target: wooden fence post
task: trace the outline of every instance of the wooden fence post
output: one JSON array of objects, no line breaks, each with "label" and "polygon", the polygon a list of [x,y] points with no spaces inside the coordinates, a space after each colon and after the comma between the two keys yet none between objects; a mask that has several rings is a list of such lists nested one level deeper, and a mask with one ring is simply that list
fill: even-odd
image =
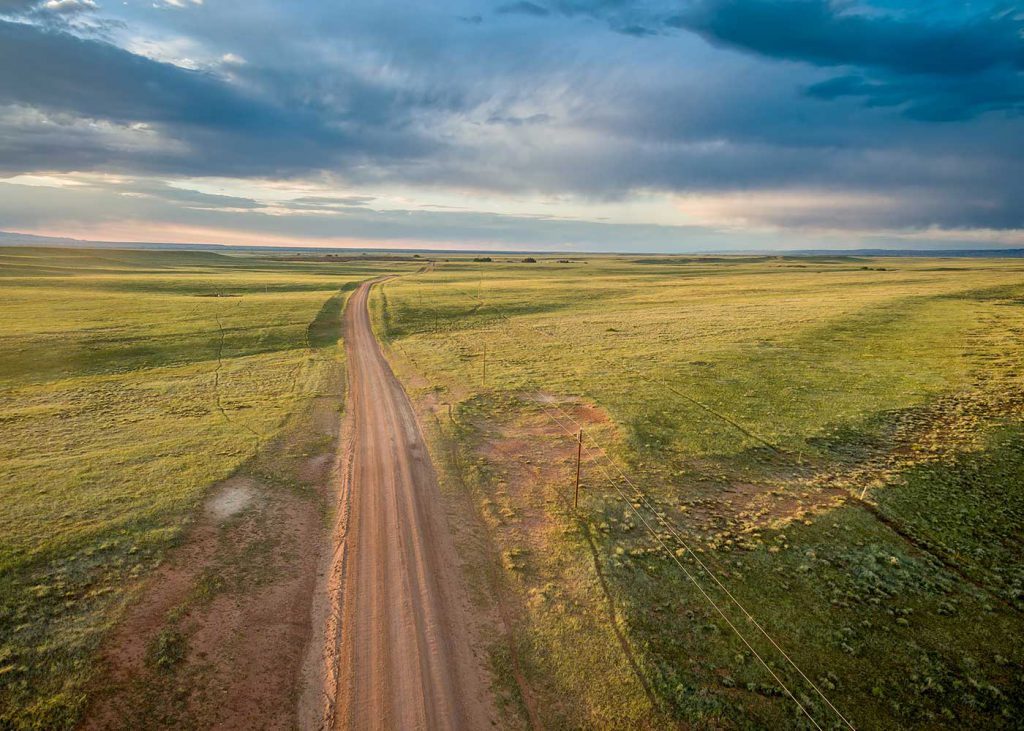
[{"label": "wooden fence post", "polygon": [[579,487],[580,481],[581,458],[583,437],[583,430],[580,428],[578,435],[576,474],[574,497],[574,508],[578,508]]}]

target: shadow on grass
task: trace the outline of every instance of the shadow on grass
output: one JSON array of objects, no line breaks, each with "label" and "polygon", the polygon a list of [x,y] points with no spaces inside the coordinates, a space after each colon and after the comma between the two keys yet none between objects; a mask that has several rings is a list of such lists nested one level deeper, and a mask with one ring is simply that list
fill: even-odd
[{"label": "shadow on grass", "polygon": [[339,293],[327,300],[307,329],[307,336],[310,348],[322,348],[335,346],[341,337],[342,319],[344,305],[347,299],[346,294],[357,289],[358,283],[352,282],[342,287]]}]

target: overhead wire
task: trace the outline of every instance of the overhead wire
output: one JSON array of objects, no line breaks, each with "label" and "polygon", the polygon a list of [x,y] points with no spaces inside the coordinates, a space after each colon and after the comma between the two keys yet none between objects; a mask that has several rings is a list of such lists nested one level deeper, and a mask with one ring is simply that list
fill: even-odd
[{"label": "overhead wire", "polygon": [[[846,726],[853,730],[853,725],[764,628],[687,543],[680,534],[675,525],[668,521],[643,490],[611,458],[602,444],[590,437],[605,460],[633,490],[641,503],[654,515],[658,522],[694,560],[728,598],[757,629]],[[603,464],[597,463],[609,483],[640,520],[671,559],[740,639],[775,681],[817,729],[822,728],[794,694],[684,565],[640,511],[620,488],[618,482]],[[664,386],[677,395],[722,419],[746,435],[777,451],[776,447],[739,424],[697,400],[682,393],[659,380],[645,377],[644,380]],[[480,303],[481,307],[490,306],[497,316],[510,325],[518,324],[495,305],[458,287],[451,287]],[[537,402],[545,413],[565,434],[576,436],[541,402]],[[555,402],[554,407],[569,421],[582,430],[582,425]],[[538,328],[522,325],[527,329],[554,340],[558,339]],[[499,330],[505,337],[514,343],[512,336],[504,330]],[[455,341],[454,336],[449,332],[447,336]],[[592,451],[585,448],[589,457]]]}]

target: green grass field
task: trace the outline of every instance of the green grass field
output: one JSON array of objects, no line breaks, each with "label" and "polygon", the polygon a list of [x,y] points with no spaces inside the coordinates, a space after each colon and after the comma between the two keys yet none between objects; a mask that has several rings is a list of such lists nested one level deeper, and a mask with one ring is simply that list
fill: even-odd
[{"label": "green grass field", "polygon": [[[293,260],[216,253],[0,248],[0,581],[0,728],[72,727],[86,704],[99,646],[147,574],[183,535],[209,487],[249,462],[323,389],[337,389],[340,314],[353,283],[385,273],[406,273],[375,289],[370,306],[397,372],[422,407],[452,516],[468,504],[478,543],[464,551],[475,600],[485,609],[500,608],[511,633],[489,647],[509,727],[524,727],[529,714],[546,728],[845,728],[830,703],[859,729],[1018,728],[1024,709],[1024,372],[1024,261],[749,257],[575,257],[571,260],[447,257],[424,269],[413,262]],[[577,429],[585,430],[580,508],[571,507]]]},{"label": "green grass field", "polygon": [[288,416],[297,412],[320,390],[341,388],[325,377],[344,355],[338,343],[342,305],[355,282],[404,266],[367,262],[290,262],[198,252],[133,252],[0,248],[0,487],[0,728],[59,728],[74,724],[84,704],[98,646],[133,589],[181,533],[209,486],[232,473],[275,435]]},{"label": "green grass field", "polygon": [[[735,257],[717,259],[593,257],[570,262],[451,261],[429,272],[388,282],[374,299],[378,324],[410,389],[428,404],[453,404],[455,420],[438,422],[456,457],[450,467],[467,485],[502,556],[500,577],[479,592],[504,594],[515,620],[520,659],[546,728],[661,727],[677,721],[701,728],[845,728],[830,702],[858,728],[1016,728],[1024,708],[1024,563],[1020,548],[1024,510],[1024,261]],[[575,431],[585,428],[584,490],[579,512],[565,501],[572,488]],[[497,645],[493,661],[513,686],[508,659]],[[748,609],[777,648],[742,612]]]}]

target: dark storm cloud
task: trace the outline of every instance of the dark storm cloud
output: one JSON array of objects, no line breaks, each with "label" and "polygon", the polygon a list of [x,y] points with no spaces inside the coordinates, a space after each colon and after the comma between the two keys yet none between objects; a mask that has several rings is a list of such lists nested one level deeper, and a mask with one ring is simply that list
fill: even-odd
[{"label": "dark storm cloud", "polygon": [[[0,21],[0,173],[101,170],[133,177],[143,199],[189,210],[249,210],[265,227],[276,225],[255,201],[194,199],[176,189],[147,188],[139,175],[254,177],[336,176],[346,184],[482,190],[509,195],[618,199],[640,192],[703,193],[778,189],[889,196],[901,205],[857,212],[858,221],[824,209],[779,213],[774,220],[790,225],[1024,227],[1024,139],[1018,114],[1024,95],[1019,17],[956,3],[927,3],[947,10],[926,16],[919,4],[748,0],[660,1],[574,0],[413,4],[398,2],[346,3],[223,0],[180,8],[103,4],[90,30],[38,19],[43,4],[0,0],[0,14],[20,15],[21,22]],[[352,221],[364,201],[308,198],[281,205],[327,228],[332,210]],[[395,225],[385,216],[363,212],[366,225]],[[195,51],[202,71],[183,67]],[[225,53],[242,60],[218,65]],[[89,5],[66,1],[55,8]]]},{"label": "dark storm cloud", "polygon": [[[32,108],[51,115],[68,115],[128,127],[124,134],[131,136],[131,125],[147,125],[185,146],[181,150],[140,149],[135,156],[141,166],[154,169],[201,168],[219,161],[226,169],[283,170],[296,166],[307,167],[329,150],[346,145],[344,134],[328,128],[312,114],[280,108],[271,103],[243,93],[210,74],[148,59],[109,44],[23,23],[0,21],[0,104]],[[89,129],[68,124],[62,128],[66,141]],[[47,163],[60,170],[59,160],[49,159]],[[287,152],[287,157],[273,154],[276,148]],[[112,160],[124,156],[112,150]],[[89,155],[76,155],[79,163]],[[36,149],[46,157],[45,147]]]},{"label": "dark storm cloud", "polygon": [[[40,28],[27,24],[0,21],[0,102],[22,104],[45,110],[76,113],[83,116],[121,123],[148,122],[246,131],[275,136],[293,131],[302,124],[297,118],[256,100],[244,97],[210,75],[155,61],[130,53],[113,45]],[[312,122],[303,133],[325,134]]]},{"label": "dark storm cloud", "polygon": [[[198,71],[140,56],[110,43],[28,23],[0,21],[0,104],[33,109],[57,116],[57,125],[49,125],[52,145],[36,145],[13,156],[25,159],[33,149],[41,158],[39,167],[46,169],[88,169],[105,160],[117,167],[134,165],[143,170],[192,174],[289,175],[324,167],[358,164],[370,156],[385,160],[395,154],[414,159],[423,145],[415,132],[404,130],[397,135],[388,133],[396,118],[386,90],[351,82],[347,87],[351,112],[325,116],[321,95],[308,94],[315,102],[275,98],[244,90],[209,72]],[[179,146],[126,150],[124,146],[95,150],[83,139],[85,150],[73,154],[63,166],[59,157],[46,151],[66,153],[78,138],[91,134],[82,125],[60,124],[61,115],[122,126],[126,137],[138,133],[140,123]],[[270,71],[259,81],[270,87],[279,79]],[[0,161],[0,170],[10,167],[10,159]]]},{"label": "dark storm cloud", "polygon": [[950,78],[921,75],[881,79],[858,75],[841,76],[809,86],[805,92],[811,97],[826,100],[833,100],[845,97],[860,98],[871,107],[898,107],[905,116],[922,121],[941,122],[967,120],[989,111],[1011,111],[1019,113],[1024,107],[1024,75],[1017,73],[1004,73],[997,72]]},{"label": "dark storm cloud", "polygon": [[823,66],[845,66],[865,69],[861,78],[846,76],[811,87],[809,94],[825,99],[846,96],[862,97],[868,105],[901,107],[906,116],[921,120],[944,121],[967,119],[988,111],[1001,110],[1015,112],[1024,108],[1024,23],[1019,13],[991,11],[968,18],[931,20],[930,16],[892,16],[862,12],[824,0],[789,0],[784,2],[760,0],[706,0],[685,14],[669,19],[667,24],[697,32],[710,41],[775,58]]},{"label": "dark storm cloud", "polygon": [[[960,120],[997,110],[1017,112],[1024,108],[1024,16],[1014,5],[972,4],[941,2],[919,7],[910,2],[896,12],[887,12],[865,3],[818,0],[695,0],[673,14],[673,4],[595,0],[552,0],[543,10],[567,16],[585,15],[605,20],[614,31],[646,37],[667,29],[694,32],[713,44],[778,60],[801,62],[816,67],[847,67],[860,69],[865,81],[842,95],[862,98],[867,105],[897,107],[910,118],[932,121]],[[813,86],[808,93],[825,100],[833,90],[851,84],[849,75],[835,81],[835,85]]]},{"label": "dark storm cloud", "polygon": [[95,0],[0,0],[0,19],[16,20],[54,29],[75,30],[86,31],[98,37],[102,36],[113,29],[121,27],[121,23],[115,20],[98,18],[96,14],[100,7]]},{"label": "dark storm cloud", "polygon": [[707,0],[698,3],[688,12],[667,20],[668,24],[697,32],[709,39],[769,56],[821,65],[875,67],[902,74],[962,75],[979,73],[997,67],[1024,68],[1024,50],[1020,34],[1023,23],[1011,13],[981,16],[957,23],[891,16],[877,13],[856,12],[848,3],[840,4],[823,0]]},{"label": "dark storm cloud", "polygon": [[585,16],[603,19],[616,27],[633,25],[671,27],[696,32],[710,41],[780,59],[801,61],[819,65],[880,67],[899,73],[969,74],[999,67],[1024,68],[1024,47],[1020,36],[1024,23],[1020,7],[1012,3],[989,2],[965,3],[955,0],[924,3],[889,3],[889,8],[857,0],[692,0],[688,2],[646,2],[635,0],[540,0],[528,3],[535,15]]}]

